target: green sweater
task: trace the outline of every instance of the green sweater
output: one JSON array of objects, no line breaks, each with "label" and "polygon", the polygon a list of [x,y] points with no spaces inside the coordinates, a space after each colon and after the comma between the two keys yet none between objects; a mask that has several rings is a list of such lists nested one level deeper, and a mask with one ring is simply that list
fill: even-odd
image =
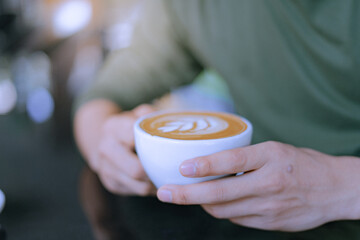
[{"label": "green sweater", "polygon": [[276,140],[302,147],[309,147],[326,153],[338,155],[343,154],[360,156],[360,0],[230,0],[226,1],[214,0],[148,0],[136,25],[131,47],[112,53],[108,58],[96,82],[79,98],[78,105],[90,99],[99,98],[110,98],[126,109],[130,109],[141,103],[149,101],[182,84],[190,83],[203,68],[211,68],[217,71],[227,83],[239,114],[249,119],[254,125],[254,143],[270,140]]}]

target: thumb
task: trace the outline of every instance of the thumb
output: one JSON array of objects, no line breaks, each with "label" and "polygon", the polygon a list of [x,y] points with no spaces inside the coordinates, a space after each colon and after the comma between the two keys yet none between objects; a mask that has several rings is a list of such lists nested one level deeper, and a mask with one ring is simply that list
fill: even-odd
[{"label": "thumb", "polygon": [[151,113],[155,111],[155,108],[148,104],[144,104],[140,105],[134,109],[133,110],[133,114],[137,117],[141,117],[147,114]]}]

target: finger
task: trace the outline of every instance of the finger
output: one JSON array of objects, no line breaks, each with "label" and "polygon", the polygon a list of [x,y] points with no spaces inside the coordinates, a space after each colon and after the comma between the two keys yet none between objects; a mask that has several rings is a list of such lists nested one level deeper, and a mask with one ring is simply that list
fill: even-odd
[{"label": "finger", "polygon": [[132,148],[134,148],[134,136],[133,127],[135,123],[138,118],[149,113],[154,112],[153,108],[149,105],[147,104],[143,104],[134,109],[134,110],[123,113],[120,119],[120,115],[117,123],[113,123],[117,125],[116,126],[115,134],[118,140],[123,143]]},{"label": "finger", "polygon": [[228,219],[248,216],[251,215],[261,215],[263,211],[264,199],[259,197],[248,197],[239,199],[229,202],[217,204],[206,204],[202,205],[203,209],[211,215],[216,218],[221,219]]},{"label": "finger", "polygon": [[150,181],[151,185],[149,192],[149,195],[152,196],[156,196],[157,190],[156,186],[151,182]]},{"label": "finger", "polygon": [[126,112],[119,115],[112,117],[108,120],[105,123],[103,127],[105,135],[107,135],[114,136],[117,140],[118,141],[132,148],[134,147],[134,139],[133,126],[136,120],[137,119],[133,113],[129,112]]},{"label": "finger", "polygon": [[289,221],[290,220],[285,220],[277,218],[270,218],[259,215],[248,215],[248,216],[233,218],[229,219],[232,223],[243,226],[256,229],[275,231],[297,232],[305,229],[297,227],[299,225],[292,226],[288,225]]},{"label": "finger", "polygon": [[262,167],[266,162],[268,158],[267,158],[266,154],[260,144],[254,145],[235,149],[227,150],[206,156],[199,157],[185,161],[181,164],[180,169],[181,174],[187,177],[194,177],[213,176],[227,174],[232,174],[241,172],[245,172],[258,169]]},{"label": "finger", "polygon": [[115,141],[114,138],[105,138],[100,145],[100,152],[111,165],[117,172],[121,172],[126,175],[134,179],[143,180],[149,180],[136,154],[124,146]]},{"label": "finger", "polygon": [[123,184],[118,182],[115,180],[105,176],[101,176],[99,177],[104,187],[109,191],[115,194],[122,195],[130,195],[143,196],[147,196],[152,195],[152,191],[147,190],[151,188],[150,184],[144,182],[144,186],[137,186],[131,185],[127,186]]},{"label": "finger", "polygon": [[157,193],[159,200],[182,205],[205,204],[211,204],[222,203],[232,201],[240,198],[253,197],[259,196],[263,194],[263,184],[259,184],[259,180],[257,175],[251,173],[240,176],[229,177],[201,183],[185,185],[166,185],[160,188]]},{"label": "finger", "polygon": [[132,191],[125,186],[123,185],[118,185],[115,180],[108,177],[104,175],[98,174],[101,183],[107,191],[108,191],[114,194],[123,195],[130,195],[134,194]]},{"label": "finger", "polygon": [[110,191],[114,193],[121,194],[134,194],[144,196],[150,195],[153,191],[153,186],[151,182],[147,181],[142,181],[131,178],[130,177],[115,170],[108,161],[104,160],[102,161],[105,162],[101,165],[101,169],[99,173],[101,180],[106,188]]},{"label": "finger", "polygon": [[135,116],[136,117],[138,118],[150,113],[154,112],[155,110],[151,105],[147,104],[143,104],[137,107],[132,111]]},{"label": "finger", "polygon": [[111,118],[106,121],[103,127],[104,131],[106,134],[115,136],[117,140],[123,143],[132,148],[134,148],[134,139],[133,126],[137,119],[142,116],[149,113],[153,112],[155,110],[149,105],[143,104],[136,108],[132,111],[124,112]]},{"label": "finger", "polygon": [[271,225],[267,222],[266,223],[264,219],[262,216],[256,215],[248,215],[243,217],[233,218],[229,219],[232,223],[246,227],[258,229],[267,230],[274,230]]}]

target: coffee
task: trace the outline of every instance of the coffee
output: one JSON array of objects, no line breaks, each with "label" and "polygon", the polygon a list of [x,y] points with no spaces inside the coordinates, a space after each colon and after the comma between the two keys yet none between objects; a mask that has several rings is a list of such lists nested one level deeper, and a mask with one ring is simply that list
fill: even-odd
[{"label": "coffee", "polygon": [[241,118],[231,114],[210,112],[175,112],[173,113],[167,113],[144,119],[140,124],[140,127],[146,132],[152,135],[166,138],[184,140],[197,140],[216,139],[229,137],[237,135],[243,132],[247,129],[247,125]]},{"label": "coffee", "polygon": [[231,114],[216,112],[156,112],[139,118],[134,125],[135,148],[139,158],[147,174],[156,187],[160,187],[165,184],[188,184],[197,183],[223,177],[225,175],[215,176],[209,176],[197,178],[190,178],[182,176],[178,170],[182,162],[188,159],[207,155],[226,150],[246,146],[250,144],[252,135],[252,125],[247,119]]}]

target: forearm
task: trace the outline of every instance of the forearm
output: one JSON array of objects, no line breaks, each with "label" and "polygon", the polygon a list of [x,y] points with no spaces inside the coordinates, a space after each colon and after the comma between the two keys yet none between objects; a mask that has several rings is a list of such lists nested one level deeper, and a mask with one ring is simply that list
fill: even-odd
[{"label": "forearm", "polygon": [[92,159],[98,144],[98,140],[100,137],[102,125],[106,119],[115,114],[117,114],[121,111],[119,107],[114,103],[108,100],[102,99],[97,99],[83,105],[76,113],[74,121],[74,129],[75,139],[79,149],[83,156],[88,162]]}]

